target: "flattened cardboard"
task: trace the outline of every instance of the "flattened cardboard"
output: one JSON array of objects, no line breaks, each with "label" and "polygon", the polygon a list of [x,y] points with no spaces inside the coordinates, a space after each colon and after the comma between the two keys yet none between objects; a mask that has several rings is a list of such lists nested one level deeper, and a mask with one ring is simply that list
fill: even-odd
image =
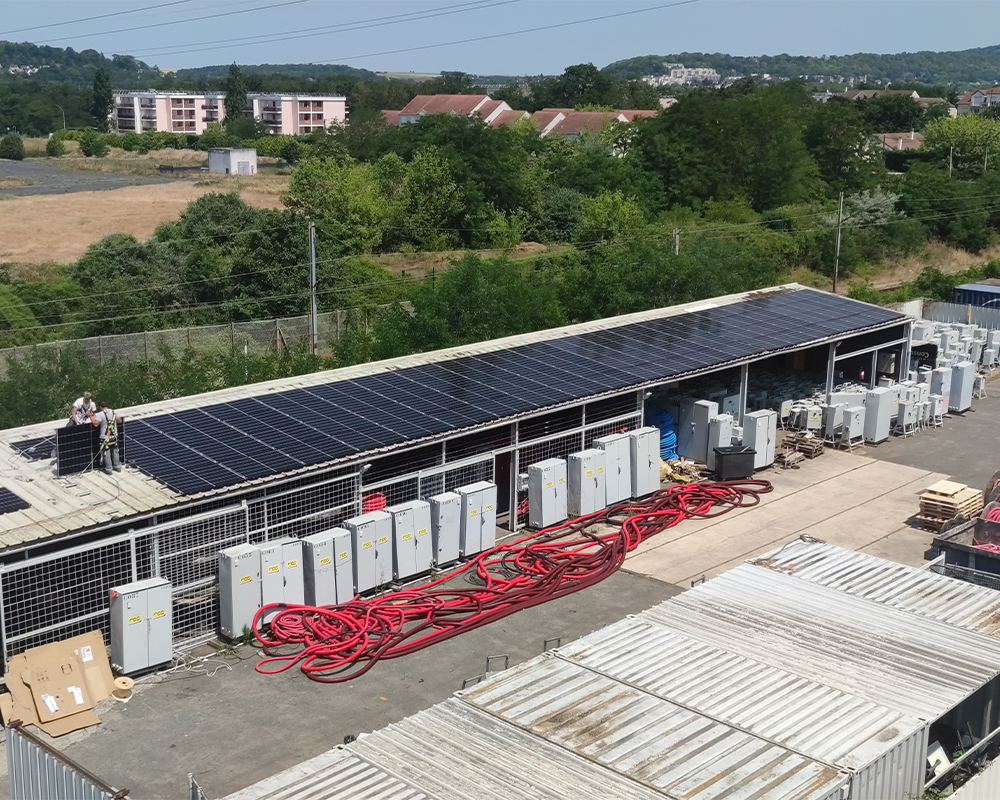
[{"label": "flattened cardboard", "polygon": [[101,719],[90,711],[84,711],[47,723],[36,723],[37,726],[45,733],[52,737],[56,737],[87,727],[93,726],[101,723]]},{"label": "flattened cardboard", "polygon": [[22,680],[29,684],[39,722],[46,723],[94,708],[95,703],[91,698],[83,668],[76,654],[71,655],[58,659],[48,659],[36,662],[29,656],[30,667],[22,673]]}]

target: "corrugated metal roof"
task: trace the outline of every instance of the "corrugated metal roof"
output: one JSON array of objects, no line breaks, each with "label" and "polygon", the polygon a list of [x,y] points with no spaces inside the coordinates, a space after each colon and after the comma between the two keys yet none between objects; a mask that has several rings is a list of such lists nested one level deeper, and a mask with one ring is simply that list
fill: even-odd
[{"label": "corrugated metal roof", "polygon": [[641,618],[664,625],[694,638],[897,710],[926,719],[936,719],[1000,672],[1000,640],[912,614],[766,569],[745,564],[640,614]]},{"label": "corrugated metal roof", "polygon": [[392,775],[349,752],[341,746],[228,796],[225,800],[432,800],[430,796],[398,777]]},{"label": "corrugated metal roof", "polygon": [[547,742],[457,700],[451,699],[400,722],[360,738],[349,746],[350,751],[392,774],[405,775],[408,780],[439,800],[580,800],[584,798],[614,798],[624,800],[662,800],[662,795],[554,744]]},{"label": "corrugated metal roof", "polygon": [[681,634],[663,626],[632,616],[553,651],[555,655],[752,733],[819,760],[846,769],[860,769],[926,725],[920,719]]},{"label": "corrugated metal roof", "polygon": [[697,800],[784,800],[829,797],[831,791],[844,784],[848,777],[833,768],[645,692],[556,657],[543,656],[504,672],[497,677],[458,694],[462,699],[547,740],[642,783],[657,788],[671,798],[693,798]]},{"label": "corrugated metal roof", "polygon": [[797,540],[748,563],[793,576],[862,598],[970,630],[1000,638],[1000,593],[988,588],[957,580],[926,570],[922,570],[820,542]]}]

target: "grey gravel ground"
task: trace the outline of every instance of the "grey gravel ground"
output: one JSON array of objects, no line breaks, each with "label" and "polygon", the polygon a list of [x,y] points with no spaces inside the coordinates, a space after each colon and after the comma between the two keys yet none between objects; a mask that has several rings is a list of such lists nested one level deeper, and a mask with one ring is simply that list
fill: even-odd
[{"label": "grey gravel ground", "polygon": [[149,176],[85,171],[58,167],[54,163],[42,160],[13,161],[0,159],[0,181],[12,178],[22,178],[32,181],[30,185],[0,189],[0,193],[18,196],[57,194],[85,191],[112,190],[130,186],[169,183],[178,179],[171,177]]}]

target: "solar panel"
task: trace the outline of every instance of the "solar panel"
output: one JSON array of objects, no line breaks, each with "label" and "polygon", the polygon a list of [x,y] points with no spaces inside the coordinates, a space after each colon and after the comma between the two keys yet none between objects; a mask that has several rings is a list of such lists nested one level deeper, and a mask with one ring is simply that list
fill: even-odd
[{"label": "solar panel", "polygon": [[54,453],[56,445],[56,436],[53,432],[52,436],[34,438],[10,443],[11,448],[18,452],[24,457],[30,460],[38,460],[50,458]]},{"label": "solar panel", "polygon": [[138,466],[178,492],[193,494],[471,426],[486,424],[519,414],[646,384],[674,379],[693,372],[801,346],[810,342],[904,321],[898,313],[808,289],[759,296],[731,304],[705,307],[695,311],[357,378],[258,396],[182,412],[151,417],[130,423],[130,458]]},{"label": "solar panel", "polygon": [[[82,424],[56,429],[56,470],[59,477],[102,467],[100,462],[101,446],[99,427],[89,424]],[[125,422],[117,425],[117,434],[120,460],[124,463],[126,456],[126,441]]]},{"label": "solar panel", "polygon": [[31,505],[18,495],[6,488],[0,487],[0,514],[3,514],[27,508]]}]

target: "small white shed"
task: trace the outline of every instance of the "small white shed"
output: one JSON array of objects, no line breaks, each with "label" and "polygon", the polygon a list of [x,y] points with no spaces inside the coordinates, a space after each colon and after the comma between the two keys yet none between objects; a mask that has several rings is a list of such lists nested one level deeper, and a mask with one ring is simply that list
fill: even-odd
[{"label": "small white shed", "polygon": [[248,175],[255,175],[257,171],[257,153],[255,149],[232,148],[213,148],[208,150],[208,168],[210,172],[225,174]]}]

